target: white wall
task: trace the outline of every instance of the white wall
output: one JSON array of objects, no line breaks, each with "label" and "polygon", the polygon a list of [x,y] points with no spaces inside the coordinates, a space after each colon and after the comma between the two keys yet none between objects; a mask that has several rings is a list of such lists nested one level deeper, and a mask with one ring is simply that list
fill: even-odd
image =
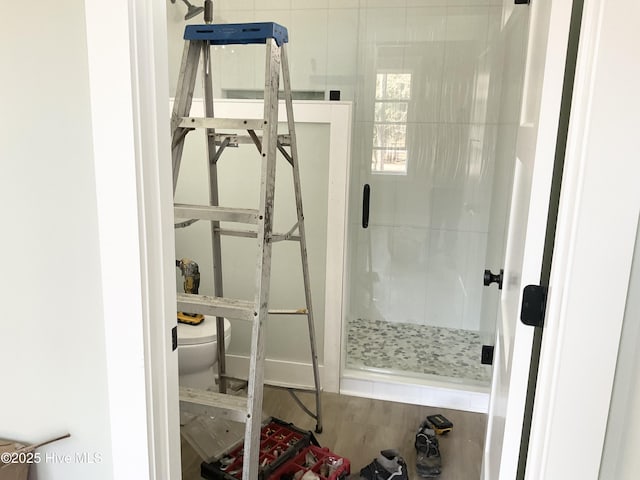
[{"label": "white wall", "polygon": [[4,309],[0,326],[0,363],[2,367],[0,411],[0,436],[32,442],[70,431],[72,438],[41,449],[42,453],[70,454],[86,452],[102,454],[101,464],[63,463],[42,463],[36,468],[38,479],[112,479],[110,418],[108,398],[105,338],[93,153],[84,5],[82,0],[67,0],[59,2],[37,1],[28,5],[14,2],[0,2],[0,55],[3,73],[0,77],[0,102],[3,114],[0,118],[0,176],[2,183],[0,198],[4,226],[0,241],[3,263],[0,285],[0,302]]},{"label": "white wall", "polygon": [[640,236],[637,236],[623,326],[613,389],[599,479],[633,480],[637,478],[640,471],[640,458],[637,454],[640,449],[640,431],[637,427],[640,423],[640,411],[637,407],[640,403],[640,354],[637,347],[640,343],[640,273]]}]

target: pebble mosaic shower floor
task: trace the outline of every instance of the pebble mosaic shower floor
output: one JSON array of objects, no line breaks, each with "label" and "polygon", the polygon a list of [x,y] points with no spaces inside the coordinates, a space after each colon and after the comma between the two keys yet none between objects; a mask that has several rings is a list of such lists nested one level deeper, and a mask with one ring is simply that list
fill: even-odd
[{"label": "pebble mosaic shower floor", "polygon": [[478,333],[466,330],[404,323],[394,323],[376,320],[357,319],[348,321],[347,330],[348,339],[347,346],[347,368],[364,369],[368,368],[433,375],[478,381],[489,384],[491,376],[491,367],[480,363],[482,344]]}]

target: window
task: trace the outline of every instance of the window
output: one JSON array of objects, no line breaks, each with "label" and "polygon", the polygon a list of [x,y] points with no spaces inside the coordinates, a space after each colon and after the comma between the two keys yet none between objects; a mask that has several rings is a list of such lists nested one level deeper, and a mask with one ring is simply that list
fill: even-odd
[{"label": "window", "polygon": [[372,172],[396,174],[407,174],[407,117],[408,107],[411,95],[411,73],[378,73],[376,79],[376,89],[374,109],[374,123],[372,161],[371,168]]}]

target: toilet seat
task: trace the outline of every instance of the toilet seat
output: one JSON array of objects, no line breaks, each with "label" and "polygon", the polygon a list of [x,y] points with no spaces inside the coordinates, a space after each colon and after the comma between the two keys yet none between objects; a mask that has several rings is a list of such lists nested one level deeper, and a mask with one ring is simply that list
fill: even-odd
[{"label": "toilet seat", "polygon": [[[209,316],[205,316],[205,320],[200,325],[190,325],[178,323],[178,346],[187,345],[196,345],[215,342],[217,337],[216,326],[216,317]],[[229,334],[231,324],[228,319],[224,318],[224,333],[225,339]]]}]

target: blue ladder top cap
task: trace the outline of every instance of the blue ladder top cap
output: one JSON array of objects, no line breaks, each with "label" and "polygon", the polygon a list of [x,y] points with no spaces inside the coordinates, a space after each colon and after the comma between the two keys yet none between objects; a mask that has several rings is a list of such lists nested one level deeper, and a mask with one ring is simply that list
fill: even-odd
[{"label": "blue ladder top cap", "polygon": [[185,29],[184,40],[196,40],[207,41],[212,45],[249,44],[257,44],[266,43],[268,38],[273,38],[279,47],[288,42],[288,33],[287,28],[273,22],[266,22],[262,23],[222,24],[187,25]]}]

